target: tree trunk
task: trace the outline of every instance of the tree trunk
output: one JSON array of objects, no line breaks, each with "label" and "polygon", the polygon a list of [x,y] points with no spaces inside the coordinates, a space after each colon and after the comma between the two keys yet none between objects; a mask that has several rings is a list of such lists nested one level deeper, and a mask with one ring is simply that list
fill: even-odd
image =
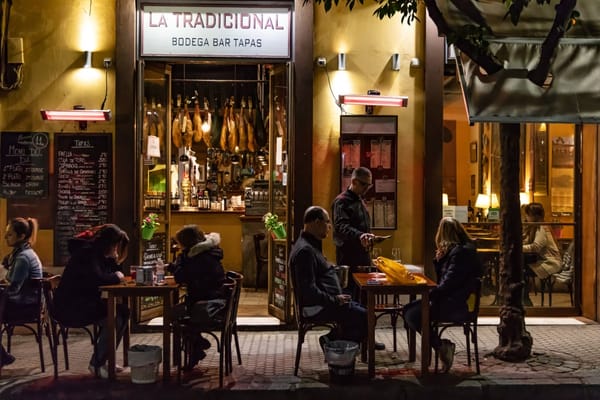
[{"label": "tree trunk", "polygon": [[526,360],[530,355],[533,342],[532,338],[525,326],[525,311],[523,305],[524,281],[522,243],[522,230],[519,194],[520,124],[500,124],[501,164],[501,191],[500,196],[501,218],[500,280],[499,284],[502,303],[500,310],[500,323],[498,327],[499,339],[499,344],[493,352],[494,356],[505,361],[517,362]]}]

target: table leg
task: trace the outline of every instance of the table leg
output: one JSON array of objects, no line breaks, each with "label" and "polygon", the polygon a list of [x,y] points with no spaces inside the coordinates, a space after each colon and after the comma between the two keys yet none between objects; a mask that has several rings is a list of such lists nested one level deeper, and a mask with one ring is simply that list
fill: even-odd
[{"label": "table leg", "polygon": [[[128,366],[128,352],[130,345],[130,319],[128,318],[125,322],[124,332],[122,342],[123,340],[123,365],[124,367]],[[131,304],[128,297],[123,297],[122,302],[126,304],[129,310],[131,310]]]},{"label": "table leg", "polygon": [[375,296],[372,291],[368,291],[367,296],[368,325],[367,349],[368,351],[368,374],[371,379],[375,376],[375,351],[374,347],[375,341],[375,328],[376,320],[374,311],[375,305]]},{"label": "table leg", "polygon": [[[416,331],[414,330],[409,328],[408,331],[408,336],[409,344],[408,342],[409,358],[409,362],[414,362],[416,359]],[[410,303],[416,299],[416,295],[412,294],[411,294],[409,298]]]},{"label": "table leg", "polygon": [[172,299],[172,292],[170,291],[163,295],[163,380],[166,382],[170,380],[170,369],[171,345],[170,341],[171,337],[171,321]]},{"label": "table leg", "polygon": [[430,333],[429,300],[429,291],[424,291],[421,298],[423,303],[421,304],[422,310],[422,316],[421,339],[421,372],[423,376],[428,373],[429,366],[430,362]]},{"label": "table leg", "polygon": [[108,293],[107,304],[107,333],[108,339],[107,343],[108,357],[108,376],[111,381],[116,379],[115,367],[116,363],[116,358],[115,317],[116,310],[115,303],[115,298],[112,293]]}]

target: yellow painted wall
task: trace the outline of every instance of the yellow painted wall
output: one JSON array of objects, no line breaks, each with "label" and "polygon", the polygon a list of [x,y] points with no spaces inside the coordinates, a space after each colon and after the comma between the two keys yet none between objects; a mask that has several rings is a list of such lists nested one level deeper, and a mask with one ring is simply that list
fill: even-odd
[{"label": "yellow painted wall", "polygon": [[[315,7],[314,56],[326,57],[331,91],[329,87],[326,70],[315,65],[314,78],[314,122],[313,183],[314,203],[330,210],[331,203],[339,191],[340,158],[339,137],[340,110],[336,104],[337,96],[341,94],[365,94],[370,89],[377,89],[384,95],[400,95],[409,97],[407,108],[375,107],[374,115],[398,115],[399,128],[397,152],[397,191],[398,195],[397,210],[398,229],[394,231],[382,231],[394,237],[381,245],[384,255],[391,256],[391,247],[400,247],[404,262],[422,263],[423,211],[423,191],[424,111],[423,84],[424,44],[422,40],[423,24],[415,23],[410,26],[401,23],[399,17],[381,20],[372,15],[375,7],[370,3],[364,6],[357,5],[351,13],[344,7],[334,7],[329,13],[325,13],[322,6]],[[324,241],[324,252],[330,260],[335,261],[335,250],[330,238]],[[346,53],[346,71],[337,71],[337,55],[340,51]],[[400,71],[391,71],[391,55],[399,52],[401,64]],[[346,112],[354,114],[364,114],[364,106],[345,106]],[[409,66],[410,58],[418,57],[421,61],[422,68],[412,70]]]},{"label": "yellow painted wall", "polygon": [[[114,61],[115,35],[115,0],[73,0],[69,1],[59,0],[20,0],[12,3],[9,25],[9,37],[23,37],[24,62],[23,69],[23,84],[18,90],[0,92],[0,131],[66,132],[79,132],[77,123],[70,122],[46,122],[40,118],[40,109],[72,109],[74,105],[81,105],[89,109],[99,109],[105,96],[105,72],[102,59],[109,56]],[[45,266],[51,265],[53,257],[53,235],[51,230],[41,230],[35,248]],[[115,94],[114,69],[108,69],[108,94],[105,109],[114,109]],[[88,132],[114,132],[114,122],[88,123]],[[84,62],[83,50],[93,50],[93,68],[86,69],[81,68]],[[6,199],[0,199],[0,227],[6,227]],[[5,255],[9,250],[1,240],[0,254]]]}]

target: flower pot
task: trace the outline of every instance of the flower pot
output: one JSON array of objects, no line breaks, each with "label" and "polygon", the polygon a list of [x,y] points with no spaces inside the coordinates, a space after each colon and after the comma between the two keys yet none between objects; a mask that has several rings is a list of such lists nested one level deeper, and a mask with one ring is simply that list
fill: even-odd
[{"label": "flower pot", "polygon": [[153,236],[156,229],[155,228],[143,227],[141,233],[142,239],[147,240],[151,240]]},{"label": "flower pot", "polygon": [[285,239],[287,235],[286,233],[285,226],[283,225],[277,225],[272,231],[273,234],[276,239]]}]

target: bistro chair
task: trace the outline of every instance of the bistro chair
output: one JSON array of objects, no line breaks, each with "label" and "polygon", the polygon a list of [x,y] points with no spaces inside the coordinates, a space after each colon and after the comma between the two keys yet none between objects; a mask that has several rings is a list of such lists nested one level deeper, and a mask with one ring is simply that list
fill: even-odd
[{"label": "bistro chair", "polygon": [[189,366],[192,348],[192,341],[194,337],[203,333],[210,335],[215,339],[217,351],[219,352],[219,387],[223,387],[223,375],[229,375],[231,362],[229,360],[231,356],[231,330],[233,314],[234,301],[234,297],[236,289],[236,281],[228,277],[224,285],[224,292],[226,299],[225,313],[223,319],[216,319],[210,324],[198,324],[193,322],[189,316],[173,320],[173,343],[174,363],[177,369],[177,382],[181,384],[181,371]]},{"label": "bistro chair", "polygon": [[[398,318],[403,316],[403,306],[399,300],[399,295],[376,295],[375,302],[375,314],[376,320],[385,315],[389,315],[392,328],[393,340],[393,351],[397,352],[397,324]],[[392,297],[392,302],[389,301],[389,297]],[[408,330],[406,330],[408,338]]]},{"label": "bistro chair", "polygon": [[[43,289],[48,313],[49,329],[52,338],[51,343],[51,348],[54,367],[54,377],[58,379],[58,363],[57,350],[60,340],[62,340],[63,350],[64,355],[65,369],[69,371],[68,344],[67,346],[69,331],[72,329],[80,329],[86,332],[89,336],[95,353],[96,349],[96,343],[99,336],[100,330],[99,326],[93,321],[89,321],[79,324],[66,324],[56,319],[56,311],[54,303],[54,293],[60,282],[60,275],[56,275],[43,280]],[[98,377],[98,370],[96,374]]]},{"label": "bistro chair", "polygon": [[260,232],[253,235],[254,246],[256,265],[256,275],[255,290],[258,290],[261,273],[262,271],[267,269],[268,263],[268,258],[262,255],[261,247],[261,243],[266,237],[264,233]]},{"label": "bistro chair", "polygon": [[[432,334],[437,335],[440,339],[445,330],[450,327],[463,327],[463,330],[466,340],[467,360],[468,366],[471,366],[471,354],[470,345],[471,341],[473,344],[475,360],[477,374],[480,374],[477,330],[479,309],[480,305],[481,289],[482,284],[481,279],[478,279],[471,295],[474,296],[474,304],[472,309],[470,309],[466,318],[462,320],[455,320],[451,321],[437,320],[432,321]],[[434,349],[435,355],[435,371],[437,374],[438,368],[439,355],[437,349]]]},{"label": "bistro chair", "polygon": [[45,332],[52,349],[51,337],[47,328],[45,315],[46,311],[43,296],[43,278],[32,278],[23,283],[34,291],[36,298],[36,302],[32,306],[11,316],[4,315],[3,322],[0,332],[0,341],[3,332],[7,334],[7,352],[11,353],[11,340],[16,326],[24,327],[32,333],[38,345],[40,360],[41,371],[45,373],[44,357],[42,343],[42,337]]},{"label": "bistro chair", "polygon": [[[0,328],[3,324],[4,312],[8,297],[8,293],[5,287],[0,286]],[[1,376],[2,367],[2,363],[0,363],[0,374]],[[0,337],[0,344],[1,342],[1,335]]]},{"label": "bistro chair", "polygon": [[[227,271],[226,274],[227,277],[235,281],[236,285],[234,294],[233,295],[233,304],[232,317],[230,321],[231,326],[229,331],[235,343],[238,365],[242,365],[241,355],[237,330],[237,316],[244,276],[240,273],[233,271]],[[230,350],[228,359],[229,365],[229,370],[232,371],[232,362],[231,357],[232,353]],[[228,340],[231,341],[231,338]]]},{"label": "bistro chair", "polygon": [[301,311],[302,309],[300,302],[300,297],[294,281],[295,279],[295,272],[290,269],[290,275],[292,288],[293,292],[294,308],[298,330],[297,346],[295,360],[294,376],[298,375],[299,366],[302,348],[306,334],[308,331],[317,327],[326,327],[333,330],[338,330],[338,324],[333,321],[326,322],[322,321],[316,321],[313,319],[308,317],[304,317]]}]

